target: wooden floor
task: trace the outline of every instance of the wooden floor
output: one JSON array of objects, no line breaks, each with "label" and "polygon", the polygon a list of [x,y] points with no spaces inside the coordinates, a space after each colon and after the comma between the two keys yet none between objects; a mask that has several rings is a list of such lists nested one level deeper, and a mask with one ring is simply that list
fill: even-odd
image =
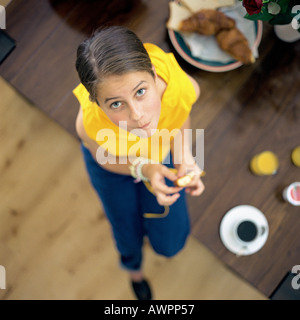
[{"label": "wooden floor", "polygon": [[[42,112],[34,107],[4,81],[0,77],[0,92],[1,96],[0,111],[0,139],[1,143],[0,166],[0,264],[6,268],[7,280],[7,290],[0,290],[0,300],[52,299],[134,299],[128,283],[127,274],[118,267],[118,259],[111,236],[108,223],[104,216],[102,208],[87,179],[79,148],[79,142]],[[192,237],[186,247],[178,256],[170,260],[157,256],[146,243],[145,248],[145,272],[151,282],[156,299],[266,299],[263,295],[230,271],[209,251]]]}]

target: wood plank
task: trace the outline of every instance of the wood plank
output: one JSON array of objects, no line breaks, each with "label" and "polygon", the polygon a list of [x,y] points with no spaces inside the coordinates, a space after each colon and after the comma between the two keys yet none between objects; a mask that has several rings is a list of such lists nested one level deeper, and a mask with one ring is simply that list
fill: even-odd
[{"label": "wood plank", "polygon": [[[7,59],[6,63],[0,66],[0,74],[5,77],[8,81],[13,82],[18,75],[27,64],[32,60],[37,49],[47,40],[49,36],[59,25],[63,23],[62,19],[51,9],[50,1],[35,1],[31,0],[27,1],[18,0],[14,0],[9,6],[7,10],[7,31],[17,42],[18,49]],[[56,9],[62,16],[66,16],[72,8],[65,3],[68,3],[64,1],[62,2],[57,2]]]},{"label": "wood plank", "polygon": [[56,107],[55,109],[50,111],[49,116],[62,126],[65,129],[76,138],[78,137],[76,132],[75,125],[76,119],[78,112],[80,106],[79,105],[78,101],[75,97],[71,91],[62,99],[62,100]]}]

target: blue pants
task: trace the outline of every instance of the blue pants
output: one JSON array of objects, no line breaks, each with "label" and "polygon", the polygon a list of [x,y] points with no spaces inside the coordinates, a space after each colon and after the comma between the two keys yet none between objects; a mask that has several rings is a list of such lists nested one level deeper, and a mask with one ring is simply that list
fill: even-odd
[{"label": "blue pants", "polygon": [[[187,238],[190,232],[190,223],[187,208],[184,189],[182,190],[180,198],[171,206],[168,216],[161,218],[144,218],[142,213],[164,213],[164,207],[160,206],[157,201],[155,196],[149,192],[143,182],[135,184],[132,176],[116,174],[106,170],[95,161],[88,149],[82,145],[81,147],[90,180],[98,195],[103,205],[105,213],[111,225],[117,248],[120,254],[121,265],[128,270],[136,271],[141,269],[142,261],[142,249],[144,236],[147,236],[155,252],[164,256],[169,257],[173,256],[179,252],[184,246]],[[166,180],[167,185],[174,186],[171,181]],[[173,167],[171,158],[170,164],[166,164],[169,168]]]}]

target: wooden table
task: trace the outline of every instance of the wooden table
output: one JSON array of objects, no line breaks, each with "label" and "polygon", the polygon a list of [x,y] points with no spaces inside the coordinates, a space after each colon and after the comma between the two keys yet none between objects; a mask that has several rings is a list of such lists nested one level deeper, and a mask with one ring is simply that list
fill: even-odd
[{"label": "wooden table", "polygon": [[[168,1],[152,0],[108,1],[61,1],[13,0],[7,10],[7,31],[17,42],[17,48],[0,67],[0,74],[39,108],[75,136],[74,121],[79,107],[71,91],[79,82],[74,66],[77,45],[97,27],[104,24],[118,24],[128,26],[139,35],[144,42],[152,42],[160,46],[165,50],[174,52],[183,69],[196,78],[202,88],[202,96],[192,110],[192,129],[205,129],[205,169],[207,173],[205,179],[206,191],[202,197],[188,199],[190,209],[193,235],[204,244],[231,268],[267,296],[271,294],[286,274],[295,265],[300,265],[300,210],[282,201],[281,194],[283,188],[292,182],[300,180],[300,170],[291,163],[290,156],[292,149],[300,143],[300,41],[292,44],[284,43],[277,39],[269,25],[265,23],[262,42],[259,49],[260,57],[253,66],[244,67],[225,73],[211,73],[199,70],[189,65],[178,56],[170,43],[165,26],[168,15]],[[270,233],[266,245],[256,254],[245,257],[237,257],[226,249],[220,240],[219,233],[220,222],[229,209],[242,204],[248,204],[259,208],[265,215],[269,223]],[[248,169],[251,156],[265,150],[270,150],[276,153],[280,160],[280,168],[277,175],[270,177],[256,177]]]}]

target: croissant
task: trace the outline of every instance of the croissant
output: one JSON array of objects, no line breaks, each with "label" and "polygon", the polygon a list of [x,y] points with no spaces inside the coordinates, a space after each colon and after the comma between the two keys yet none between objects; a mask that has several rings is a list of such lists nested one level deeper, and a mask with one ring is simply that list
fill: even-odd
[{"label": "croissant", "polygon": [[236,28],[233,28],[228,30],[222,30],[216,35],[216,39],[221,49],[228,53],[234,58],[239,61],[245,64],[250,64],[255,62],[255,58],[249,46],[248,41],[242,33],[241,31]]},{"label": "croissant", "polygon": [[190,17],[182,21],[179,26],[179,30],[183,32],[196,32],[202,35],[215,35],[223,29],[230,29],[235,27],[235,20],[227,16],[223,13],[219,11],[211,9],[203,9],[194,14]]}]

